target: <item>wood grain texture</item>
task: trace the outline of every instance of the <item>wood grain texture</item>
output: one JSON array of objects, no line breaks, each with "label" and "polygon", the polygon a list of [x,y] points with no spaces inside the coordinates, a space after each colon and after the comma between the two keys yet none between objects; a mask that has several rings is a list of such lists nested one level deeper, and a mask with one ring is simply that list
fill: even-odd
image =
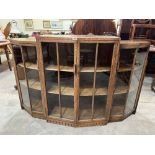
[{"label": "wood grain texture", "polygon": [[[128,41],[120,41],[120,37],[115,37],[91,35],[68,35],[64,36],[54,35],[45,35],[37,38],[13,39],[10,40],[12,45],[17,45],[23,47],[27,47],[32,46],[36,49],[37,53],[34,57],[38,63],[34,63],[29,60],[31,59],[25,60],[22,54],[23,65],[20,61],[15,64],[15,68],[19,66],[23,68],[28,71],[32,70],[39,73],[39,80],[34,78],[29,78],[26,84],[28,87],[34,91],[39,91],[41,94],[41,100],[36,100],[36,102],[31,102],[31,110],[27,109],[27,107],[22,107],[26,110],[34,117],[41,118],[53,123],[77,127],[99,125],[103,125],[111,121],[119,121],[124,119],[127,117],[124,114],[124,101],[122,100],[115,105],[113,105],[113,100],[114,96],[128,94],[130,87],[130,83],[128,84],[120,78],[116,78],[116,74],[130,71],[143,69],[134,64],[132,65],[125,64],[118,67],[119,59],[120,49],[132,49],[149,47],[150,42],[146,41],[136,41],[132,40]],[[114,44],[113,55],[111,59],[111,65],[106,67],[100,67],[97,65],[98,59],[98,47],[101,44]],[[95,51],[94,66],[81,66],[81,50],[80,46],[85,43],[86,44],[94,43],[97,45]],[[61,59],[59,59],[60,55],[59,46],[60,43],[68,43],[74,45],[74,49],[73,56],[74,60],[73,64],[69,66],[60,64]],[[46,46],[43,44],[49,44],[54,43],[56,48],[57,64],[51,64],[49,60],[48,64],[45,59],[45,55],[44,51]],[[22,104],[22,95],[20,91],[20,86],[17,72],[15,70],[17,84],[19,89],[19,95]],[[140,84],[136,100],[138,101],[140,91],[143,78],[141,78]],[[64,74],[69,73],[70,77],[66,78],[62,78],[61,76],[62,72]],[[23,55],[23,50],[21,47],[21,51]],[[48,55],[50,58],[50,49]],[[93,76],[88,78],[89,74]],[[80,100],[81,96],[84,100]],[[134,88],[129,91],[134,91]],[[102,101],[103,97],[106,99]],[[96,98],[101,98],[97,100]],[[27,77],[24,78],[27,80]]]}]

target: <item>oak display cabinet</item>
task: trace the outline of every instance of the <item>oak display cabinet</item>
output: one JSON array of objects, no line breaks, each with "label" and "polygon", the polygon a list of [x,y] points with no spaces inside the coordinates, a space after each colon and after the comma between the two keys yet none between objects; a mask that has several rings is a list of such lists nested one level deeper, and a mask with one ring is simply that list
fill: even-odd
[{"label": "oak display cabinet", "polygon": [[150,43],[147,41],[120,41],[119,37],[88,35],[87,36],[83,35],[46,35],[35,38],[11,39],[14,61],[14,69],[19,95],[21,106],[21,108],[25,110],[34,117],[45,119],[49,122],[77,127],[82,126],[103,125],[109,122],[122,120],[136,112],[139,97],[142,85]]}]

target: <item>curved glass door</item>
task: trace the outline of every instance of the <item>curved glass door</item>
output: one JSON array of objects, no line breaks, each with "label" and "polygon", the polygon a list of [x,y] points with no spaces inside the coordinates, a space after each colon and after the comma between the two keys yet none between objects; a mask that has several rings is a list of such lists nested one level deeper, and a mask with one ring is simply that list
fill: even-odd
[{"label": "curved glass door", "polygon": [[[43,116],[43,108],[41,96],[41,85],[39,75],[39,71],[37,55],[36,47],[34,46],[23,46],[22,49],[23,57],[24,61],[24,65],[27,81],[29,94],[30,100],[32,111],[32,113],[37,114],[42,114]],[[22,67],[22,64],[21,65]]]},{"label": "curved glass door", "polygon": [[145,60],[147,56],[147,49],[140,49],[134,54],[136,54],[135,57],[135,66],[131,75],[131,81],[129,90],[126,103],[125,112],[126,115],[134,111],[135,109],[134,110],[135,102],[136,100],[139,87],[139,85],[140,85],[142,81],[141,80],[143,76],[142,73],[144,68],[145,62]]},{"label": "curved glass door", "polygon": [[[111,112],[111,119],[114,118],[123,118],[125,113],[125,115],[127,115],[133,112],[134,110],[135,103],[137,96],[138,89],[141,82],[142,72],[144,68],[144,64],[147,54],[147,49],[140,49],[131,48],[127,49],[121,49],[120,52],[119,65],[117,71],[116,82],[116,86],[115,84],[116,89],[113,98],[113,102]],[[119,87],[121,93],[116,93],[116,91]]]},{"label": "curved glass door", "polygon": [[19,84],[20,88],[19,87],[22,97],[22,103],[21,103],[23,108],[27,110],[27,111],[31,113],[31,107],[30,103],[29,94],[27,82],[25,71],[24,64],[24,58],[22,52],[22,48],[21,48],[18,46],[16,46],[14,50],[14,57],[16,65],[16,66],[18,77]]},{"label": "curved glass door", "polygon": [[117,70],[116,78],[115,89],[116,87],[113,98],[113,102],[111,112],[111,118],[120,118],[124,116],[124,111],[126,103],[126,101],[128,94],[130,86],[130,77],[132,73],[132,71],[135,55],[135,49],[121,49],[120,52],[119,62]]}]

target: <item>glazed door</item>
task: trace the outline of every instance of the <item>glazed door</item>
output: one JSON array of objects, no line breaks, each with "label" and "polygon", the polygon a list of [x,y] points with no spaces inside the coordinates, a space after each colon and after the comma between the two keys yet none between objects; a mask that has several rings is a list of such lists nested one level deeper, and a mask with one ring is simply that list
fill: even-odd
[{"label": "glazed door", "polygon": [[66,37],[65,39],[61,38],[58,39],[41,37],[39,41],[38,50],[40,54],[40,63],[43,59],[43,64],[41,70],[45,71],[44,72],[44,76],[42,76],[42,82],[44,86],[46,93],[45,98],[45,103],[47,103],[47,116],[48,121],[56,121],[62,124],[67,123],[71,123],[79,126],[86,122],[89,124],[94,123],[105,124],[109,120],[110,112],[110,107],[112,103],[112,98],[114,90],[115,77],[117,64],[119,43],[118,39],[105,41],[105,39],[101,40],[97,42],[91,40],[91,36],[86,42],[87,38],[83,43],[79,38],[74,38],[70,39]]},{"label": "glazed door", "polygon": [[128,95],[130,83],[130,77],[132,73],[132,69],[134,68],[135,50],[136,52],[135,48],[129,48],[125,49],[120,49],[118,65],[117,69],[116,80],[115,89],[116,87],[113,97],[113,102],[111,110],[111,120],[116,119],[120,119],[124,117],[124,111],[126,103],[126,100]]},{"label": "glazed door", "polygon": [[79,88],[78,93],[79,93],[78,104],[79,106],[77,107],[78,111],[77,113],[78,115],[77,119],[79,124],[85,122],[89,124],[94,123],[104,124],[108,121],[110,113],[110,110],[114,88],[116,69],[118,54],[118,46],[117,42],[108,42],[104,41],[97,43],[89,41],[87,42],[80,42],[79,44],[79,48],[77,58],[78,73]]},{"label": "glazed door", "polygon": [[127,115],[135,111],[136,105],[138,101],[139,96],[141,87],[142,85],[144,74],[146,64],[148,53],[148,48],[140,48],[135,51],[134,69],[132,71],[130,79],[130,85],[128,94],[125,108],[125,115]]},{"label": "glazed door", "polygon": [[20,99],[21,103],[21,107],[28,111],[30,114],[31,112],[31,106],[29,96],[28,85],[26,76],[25,72],[26,73],[25,67],[23,66],[25,66],[24,57],[22,51],[22,47],[18,46],[14,46],[13,52],[14,54],[14,59],[16,64],[17,78],[18,78],[17,82],[19,82],[19,86],[18,91],[21,93],[19,94],[21,97]]},{"label": "glazed door", "polygon": [[23,62],[24,71],[25,69],[26,80],[28,88],[29,97],[30,101],[32,114],[37,115],[44,115],[43,104],[42,106],[41,90],[41,86],[39,74],[39,69],[37,55],[36,47],[34,46],[22,46],[21,48],[23,60],[24,64]]},{"label": "glazed door", "polygon": [[41,49],[43,62],[45,81],[46,85],[45,85],[47,100],[47,111],[48,119],[51,120],[61,120],[65,119],[65,121],[72,121],[73,123],[74,117],[74,63],[74,43],[64,43],[52,41],[50,42],[42,42],[40,47]]},{"label": "glazed door", "polygon": [[[113,102],[111,110],[111,120],[118,120],[122,119],[135,111],[136,106],[138,101],[139,95],[141,88],[144,75],[144,70],[146,63],[148,52],[147,53],[147,48],[141,48],[137,47],[140,45],[136,45],[127,43],[122,46],[125,46],[120,49],[120,55],[119,60],[116,77],[116,86],[115,84],[116,89],[113,98]],[[119,90],[118,92],[116,91]]]},{"label": "glazed door", "polygon": [[15,58],[15,60],[18,77],[20,88],[22,99],[22,107],[24,108],[31,113],[35,115],[35,114],[42,115],[43,117],[44,113],[41,95],[41,87],[39,75],[39,71],[37,55],[36,49],[35,45],[33,46],[26,46],[16,47],[14,56]]}]

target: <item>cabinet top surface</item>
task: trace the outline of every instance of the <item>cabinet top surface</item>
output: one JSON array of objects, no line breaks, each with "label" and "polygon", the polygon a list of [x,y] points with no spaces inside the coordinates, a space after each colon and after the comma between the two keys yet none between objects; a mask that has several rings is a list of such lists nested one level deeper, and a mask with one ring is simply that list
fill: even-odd
[{"label": "cabinet top surface", "polygon": [[[96,39],[115,40],[119,40],[119,37],[113,36],[109,36],[93,35],[40,35],[39,39],[40,38],[45,39],[43,38],[56,39],[65,39],[63,40],[68,39],[74,40],[79,39],[94,39],[98,40]],[[17,42],[22,43],[24,42],[29,43],[34,43],[36,42],[36,38],[34,37],[31,37],[27,38],[13,38],[9,40],[12,42]]]},{"label": "cabinet top surface", "polygon": [[[102,40],[110,41],[111,40],[115,41],[119,41],[120,38],[118,37],[112,36],[90,35],[42,35],[38,38],[44,39],[42,40],[47,39],[52,39],[50,38],[57,40],[57,39],[64,40],[69,40],[67,39],[74,40],[80,39],[84,40],[86,39],[95,40],[97,41],[101,39]],[[128,46],[132,45],[136,46],[141,45],[146,45],[144,46],[150,45],[150,41],[144,40],[120,40],[120,43],[122,47],[126,46],[127,44]],[[10,39],[10,42],[13,44],[17,44],[21,45],[26,44],[36,44],[36,38],[34,37],[30,37],[28,38],[16,38]]]}]

